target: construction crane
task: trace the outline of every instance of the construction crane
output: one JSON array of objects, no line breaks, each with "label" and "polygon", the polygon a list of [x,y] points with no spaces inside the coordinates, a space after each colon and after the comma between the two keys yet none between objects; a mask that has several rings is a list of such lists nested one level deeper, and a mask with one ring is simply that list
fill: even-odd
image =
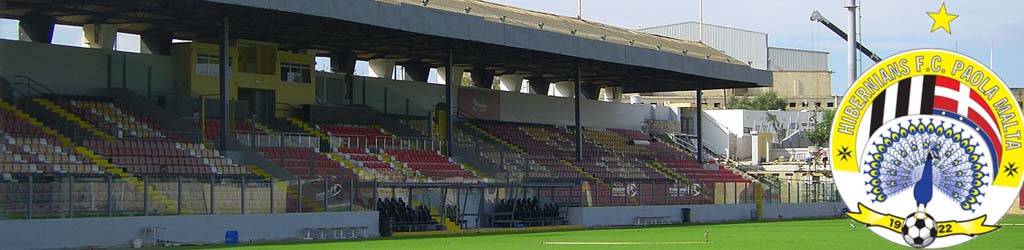
[{"label": "construction crane", "polygon": [[[848,35],[841,29],[835,25],[821,14],[819,11],[815,10],[810,17],[811,21],[819,22],[825,26],[843,39],[848,41]],[[877,55],[873,52],[868,49],[858,42],[856,45],[858,50],[859,50],[868,57],[875,62],[879,62],[883,59]]]}]

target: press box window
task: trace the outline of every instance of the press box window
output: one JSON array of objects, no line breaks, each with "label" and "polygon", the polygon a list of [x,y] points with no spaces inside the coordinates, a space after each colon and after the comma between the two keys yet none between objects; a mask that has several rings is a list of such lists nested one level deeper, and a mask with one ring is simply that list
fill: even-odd
[{"label": "press box window", "polygon": [[309,65],[286,63],[281,63],[281,81],[291,82],[298,83],[311,83],[311,68]]},{"label": "press box window", "polygon": [[[197,54],[196,61],[195,70],[197,75],[206,76],[219,76],[219,57],[217,56],[201,54]],[[229,57],[228,62],[228,75],[230,78],[230,73],[232,70],[232,58]]]}]

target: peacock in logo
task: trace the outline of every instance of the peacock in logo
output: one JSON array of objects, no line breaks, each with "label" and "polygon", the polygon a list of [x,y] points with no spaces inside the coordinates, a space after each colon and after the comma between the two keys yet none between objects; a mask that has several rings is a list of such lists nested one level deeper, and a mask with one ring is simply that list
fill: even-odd
[{"label": "peacock in logo", "polygon": [[973,142],[979,138],[964,135],[964,130],[956,128],[948,123],[926,119],[912,119],[904,122],[895,128],[877,134],[881,139],[872,144],[868,155],[870,159],[864,163],[869,167],[863,172],[871,178],[866,184],[871,189],[866,193],[873,197],[872,202],[885,202],[903,192],[911,191],[917,207],[917,212],[925,212],[928,205],[933,199],[935,191],[959,203],[961,209],[973,212],[976,207],[981,205],[979,198],[985,194],[979,190],[989,184],[984,180],[990,175],[984,172],[988,164],[980,161],[985,153],[976,152],[980,144]]}]

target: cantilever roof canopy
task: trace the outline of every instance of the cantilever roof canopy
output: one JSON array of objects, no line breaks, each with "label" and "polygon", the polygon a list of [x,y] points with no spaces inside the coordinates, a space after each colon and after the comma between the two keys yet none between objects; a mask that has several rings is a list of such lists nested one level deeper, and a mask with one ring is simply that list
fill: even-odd
[{"label": "cantilever roof canopy", "polygon": [[141,33],[154,30],[171,31],[174,38],[201,41],[216,41],[220,31],[217,24],[224,16],[231,20],[231,37],[280,43],[282,49],[351,50],[361,59],[392,58],[400,62],[410,61],[443,67],[448,48],[453,49],[456,66],[482,67],[499,75],[512,73],[558,81],[573,79],[579,64],[584,83],[623,87],[626,93],[692,90],[703,84],[704,89],[771,86],[770,72],[750,68],[747,64],[700,43],[663,37],[572,18],[530,11],[476,0],[358,0],[346,1],[324,0],[202,0],[179,1],[155,0],[104,0],[82,1],[42,0],[5,0],[0,6],[0,17],[19,19],[31,15],[53,17],[57,23],[76,25],[95,23],[115,24],[121,32]]}]

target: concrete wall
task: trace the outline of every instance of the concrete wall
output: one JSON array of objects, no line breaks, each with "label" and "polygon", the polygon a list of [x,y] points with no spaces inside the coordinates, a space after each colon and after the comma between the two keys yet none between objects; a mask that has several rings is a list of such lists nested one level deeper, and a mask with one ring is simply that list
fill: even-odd
[{"label": "concrete wall", "polygon": [[[563,98],[539,95],[502,92],[501,97],[501,121],[562,125],[570,126],[574,124],[574,102],[572,98]],[[581,118],[583,126],[597,128],[623,128],[640,130],[646,119],[660,118],[666,120],[678,120],[678,116],[673,117],[663,112],[656,116],[657,112],[652,112],[653,107],[648,105],[639,105],[605,102],[589,100],[581,100]]]},{"label": "concrete wall", "polygon": [[[814,108],[816,103],[820,103],[822,108],[827,108],[827,104],[835,101],[831,94],[831,73],[827,71],[813,71],[809,72],[773,72],[773,85],[770,89],[785,99],[790,103],[794,103],[796,107],[787,106],[787,110],[798,110],[806,108]],[[767,88],[757,88],[757,91],[751,90],[749,95],[757,95],[767,91]],[[802,107],[804,101],[809,102],[808,107]]]},{"label": "concrete wall", "polygon": [[763,220],[801,219],[808,218],[836,218],[842,216],[842,209],[847,207],[841,202],[832,202],[830,203],[769,203],[763,205]]},{"label": "concrete wall", "polygon": [[[0,39],[0,51],[3,51],[0,62],[0,76],[26,75],[45,85],[55,92],[71,94],[96,93],[92,90],[108,87],[108,80],[113,87],[125,87],[143,96],[152,93],[151,99],[174,92],[172,58],[167,56],[133,53],[47,44],[16,41]],[[122,63],[128,74],[122,74]],[[152,68],[151,78],[149,73]]]},{"label": "concrete wall", "polygon": [[[389,114],[405,114],[405,101],[410,100],[410,114],[424,116],[437,104],[444,101],[444,85],[363,77],[353,77],[353,99],[355,104],[366,104],[380,111],[384,111],[385,105]],[[500,95],[500,121],[560,125],[567,126],[574,125],[574,108],[573,99],[533,94],[528,94],[491,90]],[[678,115],[671,107],[603,102],[591,100],[581,100],[582,126],[598,128],[616,128],[641,129],[646,119],[679,120]],[[457,96],[452,99],[457,104]],[[388,99],[385,104],[385,91]],[[363,93],[364,87],[366,92],[364,97]]]},{"label": "concrete wall", "polygon": [[173,216],[53,219],[0,221],[0,249],[18,249],[108,247],[128,247],[132,239],[142,239],[147,243],[153,243],[151,235],[143,235],[145,228],[160,227],[159,235],[160,239],[176,242],[203,244],[224,244],[225,231],[238,230],[240,243],[276,240],[296,240],[305,236],[304,227],[323,227],[366,226],[368,234],[376,236],[377,230],[378,215],[376,211],[358,212],[282,214]]},{"label": "concrete wall", "polygon": [[[385,112],[391,114],[395,114],[423,116],[428,116],[430,111],[434,109],[434,105],[444,102],[444,85],[429,84],[418,82],[393,80],[369,77],[353,76],[353,104],[365,104],[381,112]],[[409,109],[406,113],[406,101],[409,100]],[[453,96],[453,102],[457,103],[458,98]]]},{"label": "concrete wall", "polygon": [[[698,223],[749,221],[756,219],[756,204],[733,204],[731,205],[684,205],[650,206],[606,207],[577,207],[569,208],[568,217],[570,225],[583,225],[587,227],[621,226],[634,225],[634,217],[652,217],[669,216],[674,224],[682,221],[682,208],[691,208],[691,222]],[[779,204],[764,204],[764,220],[808,218],[829,218],[841,216],[840,210],[846,206],[839,202],[831,203]]]},{"label": "concrete wall", "polygon": [[666,216],[671,217],[671,222],[678,223],[682,220],[681,208],[691,208],[691,222],[712,222],[745,221],[751,220],[752,216],[756,216],[756,208],[754,204],[737,204],[733,205],[679,205],[657,206],[631,206],[623,207],[619,206],[607,207],[575,207],[569,208],[568,217],[570,225],[583,225],[587,227],[622,226],[634,224],[634,217],[657,217]]}]

